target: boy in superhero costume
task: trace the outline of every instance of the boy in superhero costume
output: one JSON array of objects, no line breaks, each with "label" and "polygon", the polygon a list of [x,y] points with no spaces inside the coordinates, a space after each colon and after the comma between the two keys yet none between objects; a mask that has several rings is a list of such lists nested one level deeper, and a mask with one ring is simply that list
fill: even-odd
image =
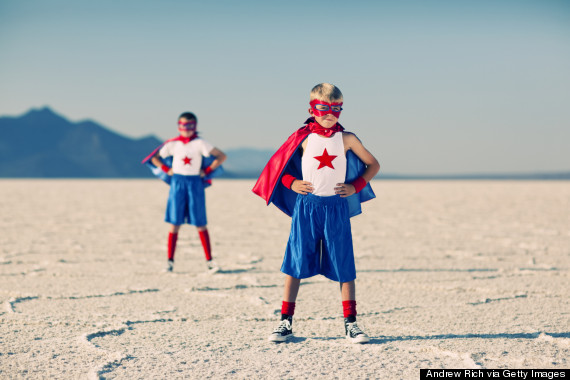
[{"label": "boy in superhero costume", "polygon": [[331,84],[323,83],[314,87],[311,92],[309,112],[311,116],[302,127],[292,134],[267,163],[253,189],[254,193],[266,200],[267,204],[272,203],[292,218],[291,230],[281,270],[286,275],[280,323],[269,337],[270,342],[284,342],[292,337],[292,319],[301,279],[320,274],[340,284],[346,338],[353,343],[368,343],[370,338],[357,326],[356,319],[355,280],[356,276],[350,221],[350,217],[361,213],[360,203],[376,197],[368,183],[380,169],[379,163],[354,134],[345,132],[338,119],[342,110],[343,96],[339,89]]},{"label": "boy in superhero costume", "polygon": [[170,184],[170,188],[166,211],[165,221],[171,225],[168,237],[167,250],[168,259],[166,271],[173,272],[174,258],[179,229],[185,223],[196,226],[204,251],[208,270],[211,274],[221,270],[213,258],[207,224],[205,197],[204,189],[211,184],[211,178],[220,174],[222,170],[220,165],[226,160],[226,154],[198,136],[197,129],[197,118],[192,112],[185,112],[179,116],[178,123],[179,136],[167,141],[160,146],[142,161],[157,176]]}]

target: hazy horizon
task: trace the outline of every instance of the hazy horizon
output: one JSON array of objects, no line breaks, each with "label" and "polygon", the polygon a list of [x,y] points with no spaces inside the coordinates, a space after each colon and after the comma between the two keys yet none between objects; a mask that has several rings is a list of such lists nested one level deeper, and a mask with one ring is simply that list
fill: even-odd
[{"label": "hazy horizon", "polygon": [[567,172],[570,168],[570,69],[570,2],[515,1],[464,3],[445,1],[367,2],[291,2],[286,5],[256,1],[241,2],[217,1],[206,4],[171,0],[162,2],[138,1],[78,3],[67,0],[46,2],[5,0],[0,2],[0,50],[4,57],[0,65],[0,115],[18,116],[32,108],[48,107],[72,121],[92,120],[112,130],[133,138],[154,135],[164,140],[176,134],[176,117],[188,109],[198,114],[201,135],[221,149],[245,147],[276,149],[307,117],[309,90],[319,82],[333,82],[342,90],[346,100],[340,123],[359,136],[381,163],[383,172],[409,174]]}]

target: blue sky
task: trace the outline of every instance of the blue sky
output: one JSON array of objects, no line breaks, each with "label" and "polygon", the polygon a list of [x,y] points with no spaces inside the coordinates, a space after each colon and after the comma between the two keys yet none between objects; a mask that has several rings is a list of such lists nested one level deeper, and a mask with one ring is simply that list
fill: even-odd
[{"label": "blue sky", "polygon": [[300,1],[276,2],[252,1],[115,1],[0,0],[0,115],[18,115],[33,107],[48,106],[73,121],[92,119],[131,138],[153,134],[163,139],[176,135],[176,117],[187,109],[198,114],[201,135],[223,150],[238,147],[275,148],[307,118],[309,90],[319,82],[334,82],[343,92],[346,102],[339,122],[359,136],[388,173],[427,174],[524,172],[570,170],[570,1],[513,0],[495,1]]}]

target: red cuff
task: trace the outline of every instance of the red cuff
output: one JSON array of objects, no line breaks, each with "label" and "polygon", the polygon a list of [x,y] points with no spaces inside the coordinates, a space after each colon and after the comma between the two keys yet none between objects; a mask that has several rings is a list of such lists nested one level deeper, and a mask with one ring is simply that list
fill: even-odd
[{"label": "red cuff", "polygon": [[281,313],[284,314],[292,316],[294,315],[294,312],[296,303],[294,302],[292,302],[282,301],[282,306]]},{"label": "red cuff", "polygon": [[164,172],[168,174],[169,170],[170,172],[170,167],[164,164],[161,167],[161,168]]},{"label": "red cuff", "polygon": [[204,174],[207,175],[208,175],[214,170],[209,166],[204,169]]},{"label": "red cuff", "polygon": [[356,193],[358,193],[365,187],[367,183],[365,179],[363,177],[359,177],[351,183],[355,188]]},{"label": "red cuff", "polygon": [[355,316],[357,315],[356,306],[356,301],[352,300],[344,300],[346,301],[342,301],[344,318],[347,318],[352,315]]},{"label": "red cuff", "polygon": [[296,180],[297,179],[293,176],[289,174],[285,173],[282,177],[281,180],[282,184],[286,187],[290,189],[294,180]]}]

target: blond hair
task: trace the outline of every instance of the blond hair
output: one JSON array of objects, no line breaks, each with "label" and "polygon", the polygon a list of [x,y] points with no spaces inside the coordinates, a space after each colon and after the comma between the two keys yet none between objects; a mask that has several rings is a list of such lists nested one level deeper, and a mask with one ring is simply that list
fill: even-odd
[{"label": "blond hair", "polygon": [[321,83],[313,87],[310,94],[310,101],[315,99],[320,100],[331,102],[343,102],[343,97],[342,93],[339,88],[332,84],[328,83]]}]

